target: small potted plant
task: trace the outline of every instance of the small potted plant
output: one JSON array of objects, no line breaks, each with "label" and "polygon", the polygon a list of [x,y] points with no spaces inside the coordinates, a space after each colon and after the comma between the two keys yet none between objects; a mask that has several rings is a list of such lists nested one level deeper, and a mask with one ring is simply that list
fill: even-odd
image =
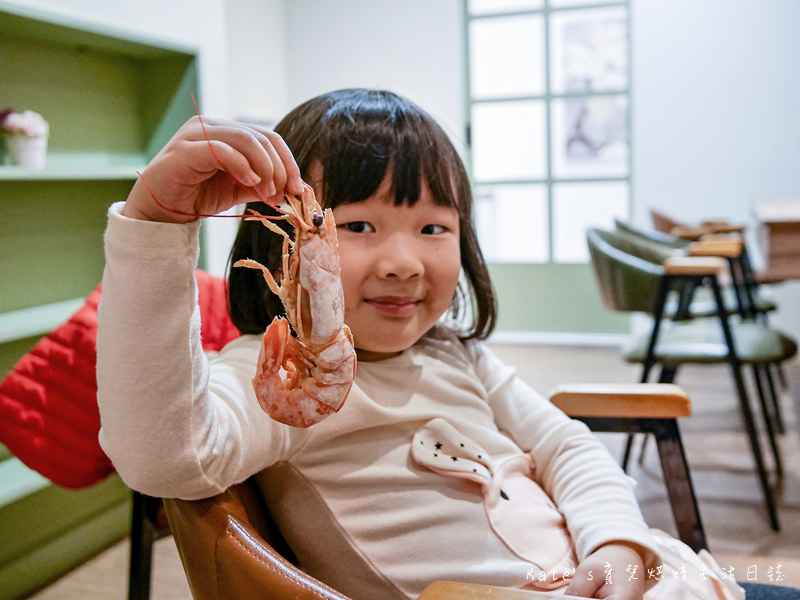
[{"label": "small potted plant", "polygon": [[22,166],[41,169],[45,167],[49,129],[49,125],[40,114],[30,110],[26,110],[20,113],[8,108],[7,110],[0,112],[0,129],[5,137],[7,152],[12,164]]}]

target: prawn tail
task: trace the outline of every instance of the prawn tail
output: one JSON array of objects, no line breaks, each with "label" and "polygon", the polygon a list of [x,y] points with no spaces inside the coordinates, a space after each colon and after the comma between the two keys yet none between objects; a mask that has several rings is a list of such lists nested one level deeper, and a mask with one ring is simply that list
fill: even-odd
[{"label": "prawn tail", "polygon": [[256,374],[252,381],[254,391],[262,410],[271,415],[282,402],[288,394],[280,370],[285,359],[287,342],[290,337],[288,322],[284,319],[276,317],[267,329],[263,335]]},{"label": "prawn tail", "polygon": [[356,363],[352,337],[345,325],[341,333],[328,346],[315,351],[291,336],[289,324],[285,319],[276,318],[264,334],[257,373],[253,381],[253,387],[260,406],[272,419],[290,426],[305,428],[315,424],[341,409],[351,389],[355,375]]}]

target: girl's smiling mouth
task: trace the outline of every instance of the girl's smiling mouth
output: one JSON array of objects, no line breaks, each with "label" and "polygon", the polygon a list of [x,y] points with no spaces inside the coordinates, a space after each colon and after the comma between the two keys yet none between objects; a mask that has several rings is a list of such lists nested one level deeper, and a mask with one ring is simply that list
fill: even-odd
[{"label": "girl's smiling mouth", "polygon": [[422,300],[416,297],[406,296],[378,296],[365,299],[366,303],[382,312],[392,316],[397,316],[402,317],[411,315]]}]

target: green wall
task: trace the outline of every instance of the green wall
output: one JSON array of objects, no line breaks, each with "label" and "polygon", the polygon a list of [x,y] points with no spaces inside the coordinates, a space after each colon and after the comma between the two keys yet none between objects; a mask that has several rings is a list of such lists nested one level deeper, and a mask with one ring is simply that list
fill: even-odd
[{"label": "green wall", "polygon": [[613,313],[603,308],[590,264],[491,264],[489,269],[499,300],[500,312],[497,331],[527,331],[557,333],[626,333],[630,331],[629,316]]}]

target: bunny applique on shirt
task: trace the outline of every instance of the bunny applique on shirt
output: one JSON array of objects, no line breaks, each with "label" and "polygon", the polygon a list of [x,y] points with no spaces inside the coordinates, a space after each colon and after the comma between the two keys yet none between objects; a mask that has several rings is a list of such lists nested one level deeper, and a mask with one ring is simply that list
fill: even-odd
[{"label": "bunny applique on shirt", "polygon": [[442,475],[468,479],[479,484],[487,517],[493,531],[513,553],[551,575],[561,586],[575,568],[573,545],[564,518],[548,495],[531,477],[533,472],[533,458],[528,454],[518,454],[496,458],[489,455],[484,448],[463,434],[443,418],[435,418],[418,429],[412,440],[411,455],[416,463]]}]

